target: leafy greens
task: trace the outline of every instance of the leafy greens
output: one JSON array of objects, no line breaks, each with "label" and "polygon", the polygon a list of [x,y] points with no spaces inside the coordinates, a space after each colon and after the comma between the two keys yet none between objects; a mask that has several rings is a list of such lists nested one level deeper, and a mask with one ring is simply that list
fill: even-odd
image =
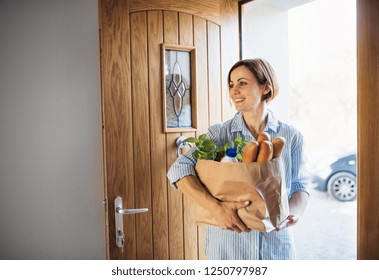
[{"label": "leafy greens", "polygon": [[206,137],[206,134],[201,134],[198,138],[192,137],[187,138],[182,142],[188,143],[192,143],[196,144],[196,149],[193,153],[193,158],[198,159],[215,160],[220,161],[223,156],[224,156],[225,152],[228,148],[233,148],[237,149],[237,159],[240,161],[242,157],[243,150],[246,145],[248,141],[241,138],[243,137],[238,137],[233,140],[228,142],[221,146],[217,146],[214,141]]}]

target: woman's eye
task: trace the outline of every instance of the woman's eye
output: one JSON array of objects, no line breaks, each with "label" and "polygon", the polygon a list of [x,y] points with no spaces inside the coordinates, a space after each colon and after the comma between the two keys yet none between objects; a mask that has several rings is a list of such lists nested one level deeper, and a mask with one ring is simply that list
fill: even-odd
[{"label": "woman's eye", "polygon": [[235,85],[231,83],[229,85],[229,89],[236,88],[241,88],[245,86],[246,84],[247,86],[247,82],[241,81],[240,81]]}]

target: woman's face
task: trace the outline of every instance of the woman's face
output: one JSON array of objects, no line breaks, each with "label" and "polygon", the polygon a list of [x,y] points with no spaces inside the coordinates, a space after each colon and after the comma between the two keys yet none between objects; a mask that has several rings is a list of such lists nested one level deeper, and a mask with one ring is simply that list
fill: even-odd
[{"label": "woman's face", "polygon": [[229,94],[235,106],[237,111],[246,111],[255,110],[261,106],[266,102],[262,101],[262,97],[267,91],[265,85],[259,85],[255,77],[246,66],[239,66],[231,72],[229,86]]}]

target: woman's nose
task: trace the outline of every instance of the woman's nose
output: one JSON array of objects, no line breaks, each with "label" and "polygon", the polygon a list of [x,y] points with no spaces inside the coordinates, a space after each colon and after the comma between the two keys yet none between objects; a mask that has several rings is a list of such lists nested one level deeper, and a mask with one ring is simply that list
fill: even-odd
[{"label": "woman's nose", "polygon": [[238,86],[234,86],[230,88],[230,93],[233,95],[239,94],[240,93],[239,88]]}]

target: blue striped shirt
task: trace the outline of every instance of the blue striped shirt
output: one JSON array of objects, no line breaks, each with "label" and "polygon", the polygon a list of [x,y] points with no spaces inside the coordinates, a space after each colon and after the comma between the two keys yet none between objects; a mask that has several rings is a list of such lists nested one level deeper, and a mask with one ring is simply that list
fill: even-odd
[{"label": "blue striped shirt", "polygon": [[[208,226],[205,244],[205,252],[208,259],[222,260],[225,259],[254,259],[275,260],[296,259],[295,248],[291,228],[286,228],[278,232],[274,231],[268,233],[264,233],[253,230],[249,232],[238,233],[213,226]],[[297,191],[307,192],[306,188],[309,182],[309,177],[306,171],[305,167],[303,151],[303,135],[294,127],[279,121],[269,109],[268,111],[268,121],[264,131],[270,134],[272,140],[276,137],[281,136],[286,139],[286,144],[282,153],[281,157],[288,197],[289,198]],[[247,128],[240,111],[233,118],[225,122],[211,126],[208,130],[207,137],[213,140],[218,145],[222,145],[238,137],[251,141],[256,140]],[[178,158],[169,169],[167,176],[173,187],[177,189],[175,182],[188,175],[196,175],[195,169],[196,161],[192,156],[195,147],[194,147]]]}]

